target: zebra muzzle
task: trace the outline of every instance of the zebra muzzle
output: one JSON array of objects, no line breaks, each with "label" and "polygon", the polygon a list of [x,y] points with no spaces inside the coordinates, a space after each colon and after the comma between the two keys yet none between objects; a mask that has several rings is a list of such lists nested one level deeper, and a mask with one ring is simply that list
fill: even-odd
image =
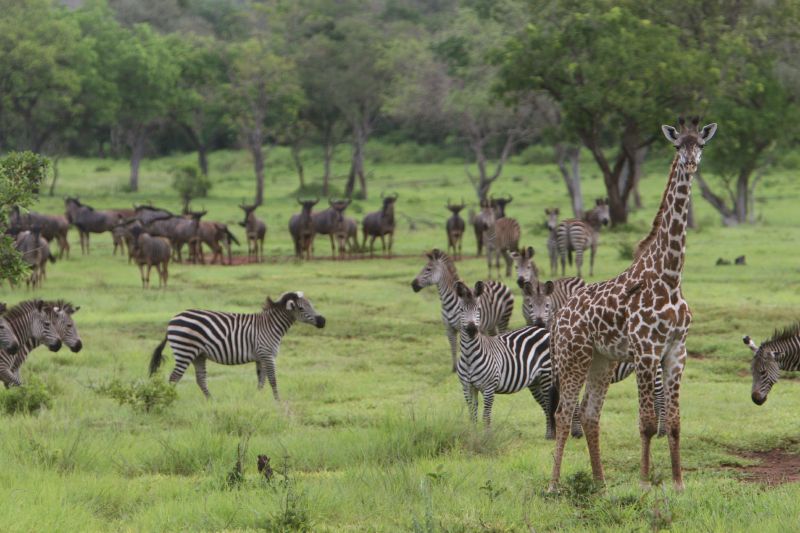
[{"label": "zebra muzzle", "polygon": [[757,405],[762,405],[766,402],[766,397],[762,396],[758,393],[754,392],[751,396],[752,401]]},{"label": "zebra muzzle", "polygon": [[317,316],[315,319],[315,326],[318,328],[324,328],[326,321],[324,317],[322,316]]},{"label": "zebra muzzle", "polygon": [[473,323],[469,323],[466,327],[466,332],[469,337],[474,337],[477,333],[478,329],[476,325]]},{"label": "zebra muzzle", "polygon": [[74,345],[70,346],[69,345],[70,350],[74,353],[77,353],[81,351],[82,347],[82,343],[79,339]]},{"label": "zebra muzzle", "polygon": [[423,288],[420,284],[417,279],[414,279],[411,284],[411,286],[414,291],[415,292],[419,292]]},{"label": "zebra muzzle", "polygon": [[59,340],[54,343],[49,345],[48,347],[50,351],[55,352],[59,351],[62,345],[61,341]]}]

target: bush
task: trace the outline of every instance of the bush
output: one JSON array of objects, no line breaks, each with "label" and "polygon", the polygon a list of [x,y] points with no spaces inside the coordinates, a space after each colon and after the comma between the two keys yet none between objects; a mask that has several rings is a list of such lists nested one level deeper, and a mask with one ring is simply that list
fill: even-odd
[{"label": "bush", "polygon": [[44,384],[37,380],[33,380],[24,386],[14,387],[4,391],[0,397],[0,405],[4,413],[12,415],[18,413],[27,414],[37,412],[43,407],[50,408],[52,404],[51,396]]},{"label": "bush", "polygon": [[187,164],[173,169],[172,171],[173,177],[172,186],[179,194],[184,204],[184,208],[187,208],[192,199],[197,198],[206,197],[212,186],[210,179],[202,174],[196,165]]},{"label": "bush", "polygon": [[116,400],[120,405],[129,404],[135,411],[148,413],[153,412],[160,412],[171,405],[177,397],[175,387],[157,377],[146,380],[138,380],[131,384],[125,384],[116,379],[92,388],[96,394]]}]

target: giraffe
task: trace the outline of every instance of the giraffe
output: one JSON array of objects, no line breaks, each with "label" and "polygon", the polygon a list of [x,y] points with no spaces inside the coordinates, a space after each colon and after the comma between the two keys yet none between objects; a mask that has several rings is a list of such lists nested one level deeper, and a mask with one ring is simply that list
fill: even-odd
[{"label": "giraffe", "polygon": [[639,403],[639,424],[641,443],[641,484],[647,488],[650,470],[650,443],[659,426],[655,406],[654,381],[658,364],[662,365],[665,394],[666,422],[673,481],[676,490],[683,490],[680,456],[679,388],[686,358],[685,341],[691,319],[691,312],[681,293],[681,278],[685,257],[686,226],[692,178],[699,164],[703,146],[714,136],[717,126],[714,122],[698,130],[698,117],[688,124],[680,117],[680,131],[668,125],[661,126],[663,133],[677,150],[660,206],[648,235],[638,244],[632,265],[614,279],[589,285],[577,291],[555,317],[551,342],[553,363],[558,385],[554,388],[552,405],[556,405],[556,444],[550,491],[557,491],[563,453],[580,389],[586,382],[585,401],[580,408],[581,423],[586,437],[595,482],[604,483],[599,444],[599,419],[604,399],[617,361],[627,361],[635,364]]}]

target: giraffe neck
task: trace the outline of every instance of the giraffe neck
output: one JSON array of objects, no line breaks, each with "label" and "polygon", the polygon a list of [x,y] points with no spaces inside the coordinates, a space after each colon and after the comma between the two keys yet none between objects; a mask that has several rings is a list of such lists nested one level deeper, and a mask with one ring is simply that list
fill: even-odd
[{"label": "giraffe neck", "polygon": [[655,271],[662,280],[672,287],[679,287],[685,260],[686,227],[687,227],[692,176],[681,162],[680,153],[677,153],[672,164],[667,186],[663,195],[661,205],[654,221],[649,244],[644,249],[635,263],[644,262],[645,271]]}]

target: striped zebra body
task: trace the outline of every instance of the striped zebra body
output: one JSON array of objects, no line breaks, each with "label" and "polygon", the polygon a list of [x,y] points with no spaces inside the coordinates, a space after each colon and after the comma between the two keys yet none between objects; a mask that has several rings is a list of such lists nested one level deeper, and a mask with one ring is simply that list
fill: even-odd
[{"label": "striped zebra body", "polygon": [[590,250],[590,276],[593,275],[594,260],[599,240],[599,233],[601,226],[609,224],[609,213],[607,200],[597,199],[595,208],[585,213],[583,220],[571,219],[565,220],[558,224],[555,231],[556,245],[562,268],[562,275],[564,277],[567,257],[572,265],[572,252],[575,252],[575,261],[578,277],[582,276],[581,272],[584,252],[588,249]]},{"label": "striped zebra body", "polygon": [[500,260],[501,254],[504,258],[506,263],[506,277],[511,277],[512,260],[509,252],[518,251],[521,230],[518,221],[512,218],[500,218],[488,226],[483,235],[487,256],[488,274],[491,279],[492,272],[492,260],[493,258],[498,278],[500,277]]},{"label": "striped zebra body", "polygon": [[[74,353],[79,352],[82,348],[82,342],[72,316],[80,308],[62,300],[44,302],[43,311],[45,312],[56,335],[63,345],[65,345]],[[11,370],[18,381],[20,381],[20,368],[25,363],[31,350],[20,350],[14,358]]]},{"label": "striped zebra body", "polygon": [[53,353],[61,348],[61,342],[48,316],[48,307],[40,300],[29,300],[20,303],[13,307],[3,316],[17,341],[17,350],[9,351],[5,349],[0,350],[0,380],[4,383],[5,387],[22,385],[18,371],[30,352],[41,344],[45,344]]},{"label": "striped zebra body", "polygon": [[[456,284],[459,280],[457,271],[451,258],[437,248],[427,254],[428,262],[411,284],[414,291],[418,292],[429,285],[437,285],[441,303],[441,317],[444,324],[451,350],[452,368],[455,373],[458,357],[457,352],[458,346],[456,337],[460,328],[461,316],[461,305],[455,289]],[[485,282],[485,289],[480,302],[483,314],[482,331],[492,334],[496,334],[506,331],[513,311],[514,299],[512,291],[502,283],[493,281]]]},{"label": "striped zebra body", "polygon": [[559,208],[548,208],[544,210],[547,217],[545,225],[549,232],[547,243],[547,248],[550,261],[551,271],[551,276],[557,276],[558,255],[558,251],[556,233],[556,229],[558,225]]},{"label": "striped zebra body", "polygon": [[780,371],[795,371],[800,370],[800,323],[796,323],[782,330],[776,330],[771,338],[757,346],[748,335],[743,338],[744,343],[753,351],[754,355],[751,365],[752,381],[751,399],[756,405],[761,405],[765,402],[772,387],[778,380],[780,376]]},{"label": "striped zebra body", "polygon": [[523,315],[528,325],[535,325],[549,328],[556,313],[576,291],[586,285],[585,281],[576,277],[568,277],[542,283],[538,281],[532,282],[524,282],[521,287],[523,291]]},{"label": "striped zebra body", "polygon": [[259,389],[263,388],[265,379],[268,379],[275,399],[279,399],[275,374],[275,362],[282,338],[295,321],[313,324],[319,328],[324,327],[325,319],[314,311],[313,307],[301,292],[284,294],[277,303],[268,298],[261,313],[246,314],[199,310],[188,310],[178,314],[169,322],[165,339],[156,349],[151,360],[150,370],[151,376],[161,364],[163,347],[169,342],[175,358],[175,367],[169,378],[171,383],[178,383],[190,364],[194,365],[198,385],[206,397],[210,396],[206,382],[206,360],[228,365],[234,365],[257,362]]}]

